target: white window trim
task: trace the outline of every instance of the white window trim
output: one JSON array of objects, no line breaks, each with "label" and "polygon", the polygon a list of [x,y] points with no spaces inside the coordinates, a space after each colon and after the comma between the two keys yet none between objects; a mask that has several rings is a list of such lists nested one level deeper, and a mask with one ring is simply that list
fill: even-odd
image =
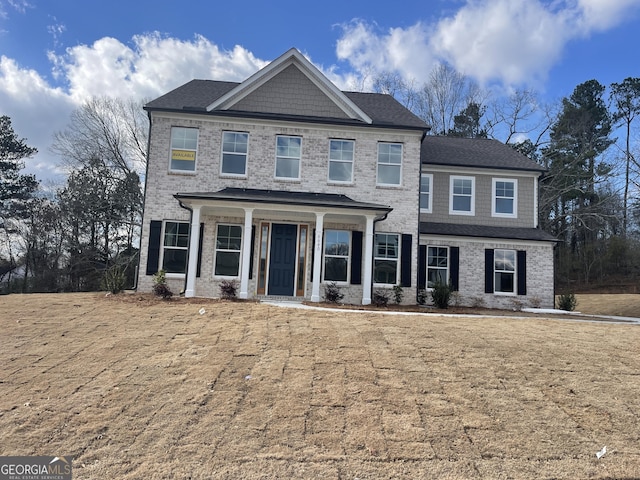
[{"label": "white window trim", "polygon": [[[352,248],[352,244],[351,231],[332,228],[324,230],[323,248],[322,263],[322,282],[325,283],[330,282],[334,282],[338,285],[349,285],[350,283],[351,264]],[[347,232],[349,241],[349,250],[347,256],[347,278],[345,281],[325,280],[326,266],[325,259],[327,256],[325,248],[326,248],[326,233],[329,231],[334,231]],[[327,255],[331,258],[345,258],[345,256],[339,255]]]},{"label": "white window trim", "polygon": [[[463,176],[452,175],[450,178],[449,205],[449,215],[456,215],[475,216],[475,202],[476,190],[475,177],[471,176]],[[462,211],[453,209],[454,199],[454,180],[471,180],[471,186],[470,211]]]},{"label": "white window trim", "polygon": [[[372,269],[372,273],[373,285],[377,287],[392,287],[399,284],[400,273],[401,263],[401,247],[402,249],[401,240],[401,234],[397,233],[387,232],[375,232],[373,242],[374,240],[374,246],[373,244],[374,251]],[[395,235],[398,239],[398,255],[396,259],[396,280],[394,284],[386,283],[379,283],[375,282],[375,264],[376,260],[394,260],[389,258],[381,257],[377,257],[375,250],[375,235],[379,234],[390,235]]]},{"label": "white window trim", "polygon": [[[517,218],[518,205],[517,201],[518,195],[518,183],[517,179],[507,178],[492,178],[492,217],[509,218]],[[509,214],[501,213],[496,212],[496,200],[497,202],[496,186],[497,182],[509,182],[513,183],[514,187],[513,206],[513,213]],[[499,197],[502,198],[509,198],[507,197]]]},{"label": "white window trim", "polygon": [[[168,158],[169,156],[168,168],[169,172],[174,173],[188,175],[192,175],[196,174],[197,170],[197,165],[199,154],[198,155],[199,139],[199,129],[195,127],[186,127],[178,125],[172,125],[170,131],[169,145],[169,149]],[[173,151],[174,149],[172,145],[173,133],[174,129],[178,129],[176,128],[191,129],[196,130],[196,148],[192,149],[184,148],[178,150],[195,151],[194,169],[192,170],[175,169],[171,168],[172,162]]]},{"label": "white window trim", "polygon": [[[433,174],[429,174],[421,173],[421,181],[423,176],[429,178],[429,191],[428,204],[427,208],[420,208],[420,213],[432,213],[433,197],[433,191],[434,187],[433,180]],[[421,184],[420,185],[420,199],[422,195]]]},{"label": "white window trim", "polygon": [[[220,176],[223,177],[242,178],[246,178],[248,173],[249,146],[249,133],[240,131],[224,130],[222,133],[221,151],[220,160]],[[239,155],[237,152],[225,152],[224,147],[224,136],[226,133],[241,134],[247,135],[247,152],[245,155],[245,173],[243,174],[231,173],[223,172],[223,162],[224,154],[227,153]]]},{"label": "white window trim", "polygon": [[[393,187],[397,188],[402,186],[403,169],[404,157],[404,144],[399,142],[378,142],[377,146],[376,157],[376,185],[383,187]],[[399,145],[401,148],[401,155],[400,164],[396,165],[399,167],[399,183],[395,184],[379,183],[379,167],[380,163],[379,158],[380,150],[380,145],[384,144],[389,145]],[[397,164],[384,164],[387,165],[395,165]]]},{"label": "white window trim", "polygon": [[[442,245],[435,245],[427,244],[426,267],[426,290],[432,292],[433,288],[428,286],[429,278],[429,266],[428,262],[429,258],[429,248],[445,248],[447,251],[447,258],[446,279],[446,283],[449,284],[450,280],[450,269],[451,265],[450,247]],[[441,268],[434,268],[435,269],[441,270]]]},{"label": "white window trim", "polygon": [[[214,247],[213,263],[212,268],[212,272],[213,278],[218,279],[239,279],[241,275],[242,269],[242,263],[243,259],[242,257],[243,247],[245,239],[244,228],[241,224],[221,222],[216,224],[215,228]],[[236,252],[236,250],[218,249],[217,245],[218,227],[220,226],[233,226],[240,227],[241,231],[241,240],[240,249],[238,250],[239,256],[239,262],[238,273],[236,276],[220,275],[216,275],[215,272],[216,263],[218,251],[227,252]]]},{"label": "white window trim", "polygon": [[[300,181],[302,174],[302,159],[303,137],[294,135],[277,134],[275,140],[275,150],[274,173],[274,179],[281,181]],[[278,145],[278,138],[300,138],[300,157],[287,157],[279,156],[277,151]],[[278,158],[287,159],[298,159],[298,177],[285,177],[277,176],[277,168]]]},{"label": "white window trim", "polygon": [[[162,225],[161,238],[161,251],[159,257],[159,269],[163,269],[164,265],[164,259],[166,246],[165,245],[165,237],[166,227],[167,223],[176,223],[185,224],[189,225],[189,239],[191,232],[190,233],[191,228],[188,221],[182,220],[178,220],[168,219],[163,221]],[[178,278],[182,279],[186,277],[186,273],[165,272],[166,278]],[[169,249],[182,250],[187,250],[187,263],[188,259],[189,241],[186,247],[170,246]],[[185,266],[185,270],[187,269],[188,263]]]},{"label": "white window trim", "polygon": [[[501,296],[517,296],[518,284],[517,286],[518,278],[517,251],[512,249],[494,249],[493,281],[493,285],[494,295]],[[514,271],[510,272],[505,270],[496,270],[496,259],[495,259],[497,251],[504,251],[513,252],[514,256]],[[497,291],[497,288],[495,278],[495,274],[501,272],[513,274],[513,292],[507,292]]]},{"label": "white window trim", "polygon": [[[335,138],[330,138],[329,141],[329,147],[327,175],[327,182],[334,184],[340,184],[344,185],[353,184],[354,179],[355,161],[355,142],[354,140]],[[331,141],[349,142],[353,144],[353,150],[352,148],[353,156],[351,162],[347,162],[343,160],[339,160],[331,159]],[[351,178],[345,181],[339,180],[335,180],[330,178],[330,167],[332,162],[343,163],[351,163]]]}]

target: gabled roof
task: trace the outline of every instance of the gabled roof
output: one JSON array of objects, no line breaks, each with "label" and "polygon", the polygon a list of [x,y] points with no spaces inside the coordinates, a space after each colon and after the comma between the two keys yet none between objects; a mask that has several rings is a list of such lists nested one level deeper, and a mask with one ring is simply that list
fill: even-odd
[{"label": "gabled roof", "polygon": [[420,222],[419,231],[422,234],[445,236],[468,237],[476,237],[515,240],[557,242],[559,241],[550,234],[538,228],[510,227],[504,227],[447,223],[429,222]]},{"label": "gabled roof", "polygon": [[[341,91],[331,82],[298,51],[293,48],[242,83],[207,80],[193,80],[146,104],[145,109],[149,111],[165,111],[197,113],[207,115],[285,120],[308,122],[410,129],[426,132],[429,128],[427,124],[403,106],[391,96],[386,94],[350,92]],[[296,68],[318,92],[335,105],[335,111],[341,115],[299,115],[282,112],[251,110],[242,109],[243,101],[287,69]]]},{"label": "gabled roof", "polygon": [[218,110],[233,110],[233,106],[293,64],[317,87],[328,97],[350,118],[370,124],[373,120],[331,82],[296,49],[292,48],[228,92],[223,95],[207,106],[207,111]]},{"label": "gabled roof", "polygon": [[493,139],[475,138],[466,138],[443,136],[425,136],[422,143],[421,154],[421,164],[426,165],[438,165],[464,167],[504,169],[538,172],[542,173],[546,171],[543,167],[514,149],[510,146]]}]

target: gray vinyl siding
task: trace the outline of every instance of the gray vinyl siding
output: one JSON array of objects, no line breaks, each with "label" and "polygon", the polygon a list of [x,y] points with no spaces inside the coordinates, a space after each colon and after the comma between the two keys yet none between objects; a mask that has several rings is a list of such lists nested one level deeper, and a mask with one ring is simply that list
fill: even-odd
[{"label": "gray vinyl siding", "polygon": [[275,77],[268,81],[258,89],[234,105],[233,110],[252,112],[268,112],[278,114],[309,116],[346,119],[349,117],[295,66],[291,65],[285,69]]},{"label": "gray vinyl siding", "polygon": [[[535,179],[531,176],[523,176],[517,172],[506,171],[489,175],[467,174],[461,171],[453,173],[441,172],[431,172],[427,169],[423,169],[423,173],[433,173],[432,195],[433,201],[431,214],[420,213],[420,221],[481,225],[496,226],[521,227],[531,228],[535,227]],[[451,176],[475,177],[475,215],[449,215],[450,181]],[[517,218],[492,217],[492,178],[504,178],[517,180]]]}]

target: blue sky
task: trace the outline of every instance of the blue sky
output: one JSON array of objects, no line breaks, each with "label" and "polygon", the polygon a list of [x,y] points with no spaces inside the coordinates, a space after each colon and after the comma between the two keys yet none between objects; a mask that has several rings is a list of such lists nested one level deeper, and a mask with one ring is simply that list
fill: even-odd
[{"label": "blue sky", "polygon": [[444,0],[384,2],[376,0],[323,1],[310,3],[288,0],[228,2],[195,1],[165,2],[135,0],[100,2],[61,0],[0,0],[0,114],[10,116],[17,134],[40,152],[28,162],[27,170],[42,179],[55,178],[58,160],[48,151],[54,132],[65,128],[72,110],[94,95],[153,98],[193,78],[240,81],[293,46],[300,50],[342,89],[368,88],[368,81],[376,71],[390,70],[421,83],[438,62],[446,61],[494,92],[526,87],[535,89],[546,102],[570,95],[576,85],[593,78],[605,85],[640,75],[640,0]]}]

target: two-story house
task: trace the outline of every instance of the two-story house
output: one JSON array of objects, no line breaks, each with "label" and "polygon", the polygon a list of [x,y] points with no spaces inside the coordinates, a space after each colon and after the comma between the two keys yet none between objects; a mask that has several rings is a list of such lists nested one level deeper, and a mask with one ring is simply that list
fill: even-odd
[{"label": "two-story house", "polygon": [[277,297],[322,300],[325,284],[336,282],[348,303],[369,304],[375,291],[401,285],[406,303],[415,303],[418,290],[439,281],[451,282],[465,305],[481,301],[488,306],[508,306],[509,299],[520,299],[524,303],[538,297],[542,306],[553,306],[553,239],[536,228],[537,182],[542,170],[533,162],[499,142],[426,136],[429,126],[387,94],[342,92],[299,52],[293,48],[241,83],[204,80],[194,80],[145,105],[151,122],[138,286],[141,291],[151,291],[155,272],[165,270],[170,288],[187,296],[219,297],[221,281],[237,280],[240,298]]},{"label": "two-story house", "polygon": [[554,307],[554,274],[553,251],[555,240],[551,235],[538,228],[538,182],[545,169],[507,145],[494,140],[427,136],[422,143],[421,160],[420,207],[419,288],[428,288],[436,282],[450,283],[459,294],[459,301],[465,305],[484,305],[495,308],[509,308],[525,306]]},{"label": "two-story house", "polygon": [[345,295],[344,302],[370,304],[374,289],[403,285],[405,298],[413,304],[416,297],[419,226],[418,215],[421,142],[429,126],[388,95],[341,92],[299,52],[293,48],[242,83],[201,80],[192,81],[145,105],[151,123],[138,289],[151,290],[153,274],[162,268],[174,293],[184,290],[185,296],[219,297],[222,280],[237,280],[240,298],[281,297],[322,300],[324,283],[335,282]]}]

